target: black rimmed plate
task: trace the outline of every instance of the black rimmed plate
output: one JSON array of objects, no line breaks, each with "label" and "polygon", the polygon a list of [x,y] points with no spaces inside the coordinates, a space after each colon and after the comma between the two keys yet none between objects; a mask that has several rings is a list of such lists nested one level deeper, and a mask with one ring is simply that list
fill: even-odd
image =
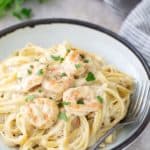
[{"label": "black rimmed plate", "polygon": [[[5,57],[9,55],[12,51],[24,47],[28,43],[32,43],[37,44],[43,47],[49,47],[57,43],[59,43],[65,40],[70,41],[74,45],[81,48],[94,53],[101,56],[109,63],[117,66],[117,68],[130,75],[137,81],[148,80],[150,77],[150,72],[147,64],[144,59],[138,51],[128,42],[116,34],[99,26],[89,23],[77,20],[65,19],[43,19],[41,20],[35,20],[19,24],[5,29],[0,32],[0,59],[5,59]],[[126,147],[130,144],[138,137],[149,122],[150,111],[146,110],[146,114],[141,123],[130,126],[125,127],[119,134],[115,142],[107,146],[107,149],[116,149],[114,150],[122,149]],[[0,149],[6,150],[10,150],[2,141],[0,144]]]}]

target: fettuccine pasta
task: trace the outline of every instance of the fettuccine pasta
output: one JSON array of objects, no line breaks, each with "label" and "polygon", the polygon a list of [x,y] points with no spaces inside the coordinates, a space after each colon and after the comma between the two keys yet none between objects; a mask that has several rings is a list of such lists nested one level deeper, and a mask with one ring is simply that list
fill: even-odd
[{"label": "fettuccine pasta", "polygon": [[[100,57],[74,47],[68,43],[64,42],[49,49],[45,49],[29,43],[25,48],[18,50],[10,57],[0,63],[0,129],[1,135],[4,140],[9,146],[18,148],[21,150],[85,150],[97,141],[96,140],[112,127],[125,117],[127,112],[130,100],[130,96],[133,90],[133,79],[128,75],[117,70],[116,68],[106,64]],[[107,138],[105,142],[109,143],[113,142],[113,134]]]}]

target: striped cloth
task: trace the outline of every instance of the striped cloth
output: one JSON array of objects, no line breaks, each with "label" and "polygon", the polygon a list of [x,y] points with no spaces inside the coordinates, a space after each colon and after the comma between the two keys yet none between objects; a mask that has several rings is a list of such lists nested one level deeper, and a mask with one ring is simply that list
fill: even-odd
[{"label": "striped cloth", "polygon": [[119,34],[122,36],[136,47],[138,51],[140,51],[143,55],[147,61],[150,66],[150,0],[144,0],[140,2],[134,10],[132,10],[132,11],[126,19],[122,26]]}]

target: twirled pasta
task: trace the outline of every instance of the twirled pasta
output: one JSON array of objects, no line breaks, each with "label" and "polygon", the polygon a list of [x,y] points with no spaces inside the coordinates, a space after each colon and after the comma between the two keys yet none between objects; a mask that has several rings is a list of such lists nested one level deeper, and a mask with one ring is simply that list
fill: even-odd
[{"label": "twirled pasta", "polygon": [[[125,117],[130,101],[130,96],[133,90],[133,79],[126,74],[119,71],[113,67],[107,64],[99,57],[76,48],[72,46],[68,43],[64,42],[49,49],[44,49],[34,45],[30,44],[18,51],[12,56],[0,63],[0,126],[1,136],[9,146],[19,147],[20,150],[84,150],[96,142],[96,140],[117,123]],[[105,141],[111,143],[113,140],[111,136]]]}]

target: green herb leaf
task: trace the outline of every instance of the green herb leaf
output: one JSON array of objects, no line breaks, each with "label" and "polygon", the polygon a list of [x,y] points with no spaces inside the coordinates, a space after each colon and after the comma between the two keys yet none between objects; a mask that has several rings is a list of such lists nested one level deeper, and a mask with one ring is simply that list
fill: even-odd
[{"label": "green herb leaf", "polygon": [[14,16],[20,20],[22,19],[22,17],[20,13],[20,12],[15,11],[12,13],[13,15]]},{"label": "green herb leaf", "polygon": [[57,56],[51,55],[51,57],[53,60],[63,62],[64,60],[65,59],[59,56]]},{"label": "green herb leaf", "polygon": [[14,11],[13,12],[13,16],[17,17],[18,19],[29,18],[31,17],[31,14],[32,10],[27,8],[19,8]]},{"label": "green herb leaf", "polygon": [[37,75],[41,76],[41,75],[45,74],[44,73],[43,69],[39,69],[37,73]]},{"label": "green herb leaf", "polygon": [[47,64],[46,67],[47,69],[49,66],[49,64]]},{"label": "green herb leaf", "polygon": [[33,69],[35,67],[33,65],[29,65],[31,66],[29,67]]},{"label": "green herb leaf", "polygon": [[57,105],[60,107],[62,107],[66,105],[70,105],[72,103],[64,101],[62,102],[61,102]]},{"label": "green herb leaf", "polygon": [[[27,8],[23,8],[23,5],[28,1],[26,0],[0,0],[0,17],[1,17],[8,13],[8,11],[12,11],[12,15],[18,18],[18,19],[29,18],[31,17],[31,9]],[[46,2],[49,0],[36,0],[40,3]]]},{"label": "green herb leaf", "polygon": [[35,95],[28,95],[25,100],[25,101],[29,102],[27,101],[33,101],[35,99]]},{"label": "green herb leaf", "polygon": [[88,63],[89,61],[90,60],[86,59],[85,58],[84,63]]},{"label": "green herb leaf", "polygon": [[84,103],[83,99],[79,99],[77,102],[77,104],[84,104]]},{"label": "green herb leaf", "polygon": [[61,64],[64,60],[64,58],[61,57],[60,60]]},{"label": "green herb leaf", "polygon": [[37,91],[40,93],[42,93],[43,90],[41,88]]},{"label": "green herb leaf", "polygon": [[67,50],[67,54],[68,53],[71,51],[70,48],[65,49]]},{"label": "green herb leaf", "polygon": [[65,105],[70,105],[72,103],[65,101],[63,101],[62,104]]},{"label": "green herb leaf", "polygon": [[58,116],[59,119],[61,120],[68,121],[68,118],[65,112],[60,112]]},{"label": "green herb leaf", "polygon": [[57,56],[51,55],[51,58],[56,61],[59,61],[61,57],[59,56]]},{"label": "green herb leaf", "polygon": [[26,18],[30,18],[31,16],[32,10],[27,8],[22,8],[21,11],[22,15]]},{"label": "green herb leaf", "polygon": [[75,64],[76,69],[79,69],[81,66],[81,64]]},{"label": "green herb leaf", "polygon": [[96,79],[93,73],[91,72],[90,72],[87,74],[86,81],[90,82],[88,81],[94,81]]},{"label": "green herb leaf", "polygon": [[32,70],[28,69],[27,71],[30,76],[32,74]]},{"label": "green herb leaf", "polygon": [[67,76],[67,75],[64,71],[61,75],[61,77],[63,77]]},{"label": "green herb leaf", "polygon": [[100,96],[98,96],[96,97],[99,102],[102,103],[103,103],[103,98]]}]

